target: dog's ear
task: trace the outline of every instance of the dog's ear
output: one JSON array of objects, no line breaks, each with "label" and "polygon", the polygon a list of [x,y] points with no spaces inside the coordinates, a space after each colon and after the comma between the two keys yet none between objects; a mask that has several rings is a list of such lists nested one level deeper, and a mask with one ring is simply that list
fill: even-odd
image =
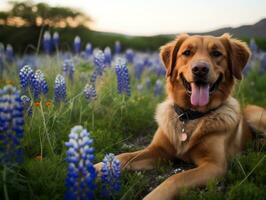
[{"label": "dog's ear", "polygon": [[178,53],[179,48],[186,38],[190,36],[186,34],[181,34],[177,36],[175,40],[168,43],[160,48],[160,56],[163,63],[166,69],[166,74],[167,76],[171,76],[176,63],[177,55],[177,51]]},{"label": "dog's ear", "polygon": [[242,71],[245,66],[247,63],[251,54],[251,52],[247,44],[239,40],[231,38],[231,36],[230,35],[226,33],[221,36],[223,42],[226,42],[226,46],[225,44],[227,50],[229,62],[228,63],[231,70],[232,74],[236,79],[241,80],[242,78]]}]

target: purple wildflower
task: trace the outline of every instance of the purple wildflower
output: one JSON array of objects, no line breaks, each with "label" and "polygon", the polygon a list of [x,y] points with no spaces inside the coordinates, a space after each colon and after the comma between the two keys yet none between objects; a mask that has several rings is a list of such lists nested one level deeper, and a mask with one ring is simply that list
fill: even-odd
[{"label": "purple wildflower", "polygon": [[124,93],[128,96],[130,96],[131,95],[130,84],[128,69],[126,65],[126,64],[125,60],[119,59],[118,58],[118,62],[117,62],[115,67],[117,78],[117,85],[118,91],[120,94]]},{"label": "purple wildflower", "polygon": [[0,163],[4,165],[12,164],[21,161],[22,151],[20,144],[23,137],[24,132],[23,127],[24,126],[23,109],[19,91],[14,87],[10,85],[6,85],[3,89],[0,89]]},{"label": "purple wildflower", "polygon": [[116,41],[115,44],[115,54],[120,54],[121,52],[121,43],[118,41]]},{"label": "purple wildflower", "polygon": [[43,48],[46,54],[50,54],[52,49],[52,46],[51,35],[49,31],[45,31],[43,38]]},{"label": "purple wildflower", "polygon": [[20,82],[22,90],[25,91],[28,87],[31,88],[32,86],[32,82],[34,78],[34,73],[32,69],[29,65],[26,65],[20,69],[19,74]]},{"label": "purple wildflower", "polygon": [[66,181],[67,190],[66,195],[66,199],[73,200],[78,200],[93,199],[93,192],[95,187],[94,183],[96,176],[96,172],[93,166],[92,162],[94,159],[94,150],[92,147],[93,140],[90,137],[90,133],[85,129],[81,126],[76,126],[71,129],[71,133],[69,135],[69,141],[64,144],[68,147],[66,160],[68,163],[68,169]]},{"label": "purple wildflower", "polygon": [[74,50],[75,54],[79,54],[81,50],[81,40],[79,36],[76,36],[74,40]]},{"label": "purple wildflower", "polygon": [[89,57],[91,56],[93,51],[92,44],[91,43],[87,43],[86,45],[85,52],[88,58]]},{"label": "purple wildflower", "polygon": [[134,58],[135,54],[134,56],[134,51],[131,49],[127,49],[125,55],[126,58],[128,63],[133,63]]},{"label": "purple wildflower", "polygon": [[55,101],[58,103],[63,102],[66,100],[66,84],[64,76],[63,76],[59,74],[58,74],[55,79],[54,92],[55,97]]},{"label": "purple wildflower", "polygon": [[156,82],[154,88],[154,95],[156,96],[160,96],[162,94],[163,90],[163,84],[161,80],[160,79],[156,80]]},{"label": "purple wildflower", "polygon": [[84,95],[85,97],[88,101],[95,100],[97,97],[95,86],[91,84],[86,84],[86,85],[83,92],[84,92]]},{"label": "purple wildflower", "polygon": [[53,44],[56,50],[57,49],[59,48],[59,44],[60,40],[59,33],[58,32],[54,32],[53,35]]},{"label": "purple wildflower", "polygon": [[34,97],[35,99],[39,99],[40,95],[43,94],[47,94],[48,92],[48,85],[46,81],[45,77],[42,71],[41,70],[37,70],[34,75],[34,77],[32,81]]},{"label": "purple wildflower", "polygon": [[102,195],[105,197],[110,197],[117,194],[120,190],[121,186],[120,181],[121,172],[121,168],[120,161],[116,158],[115,158],[114,154],[110,153],[105,156],[102,162],[103,163],[101,171],[102,173],[101,177],[102,183]]},{"label": "purple wildflower", "polygon": [[22,97],[21,95],[21,100],[24,111],[26,112],[28,116],[31,116],[32,114],[32,105],[31,98],[25,95],[23,95]]},{"label": "purple wildflower", "polygon": [[6,58],[8,62],[12,62],[14,58],[14,54],[13,47],[9,44],[7,44],[6,51]]},{"label": "purple wildflower", "polygon": [[111,49],[108,47],[107,46],[104,50],[104,55],[105,59],[104,57],[104,62],[107,66],[111,66],[112,58]]}]

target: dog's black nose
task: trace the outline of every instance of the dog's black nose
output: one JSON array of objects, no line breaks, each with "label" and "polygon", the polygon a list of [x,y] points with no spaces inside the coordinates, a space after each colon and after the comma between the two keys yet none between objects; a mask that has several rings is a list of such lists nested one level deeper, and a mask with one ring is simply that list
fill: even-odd
[{"label": "dog's black nose", "polygon": [[200,77],[205,76],[208,74],[209,70],[209,64],[205,62],[197,62],[193,63],[192,67],[192,71],[193,75],[198,76]]}]

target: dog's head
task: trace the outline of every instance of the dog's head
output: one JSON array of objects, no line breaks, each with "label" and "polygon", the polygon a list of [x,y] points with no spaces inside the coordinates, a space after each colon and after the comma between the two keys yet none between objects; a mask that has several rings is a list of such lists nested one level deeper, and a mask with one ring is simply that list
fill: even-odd
[{"label": "dog's head", "polygon": [[176,104],[184,108],[191,108],[195,110],[204,111],[218,107],[220,105],[227,99],[231,92],[233,87],[235,78],[241,81],[242,77],[241,73],[250,56],[250,51],[246,44],[238,40],[232,38],[227,34],[222,35],[221,37],[205,36],[190,36],[186,34],[181,34],[173,41],[161,47],[160,57],[166,68],[167,78],[167,91],[169,96],[174,99]]}]

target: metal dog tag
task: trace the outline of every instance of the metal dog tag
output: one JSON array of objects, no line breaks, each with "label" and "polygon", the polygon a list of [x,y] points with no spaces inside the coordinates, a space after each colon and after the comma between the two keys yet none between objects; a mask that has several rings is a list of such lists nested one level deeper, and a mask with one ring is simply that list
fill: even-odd
[{"label": "metal dog tag", "polygon": [[183,132],[184,133],[181,133],[179,137],[181,141],[186,141],[187,139],[187,134]]}]

